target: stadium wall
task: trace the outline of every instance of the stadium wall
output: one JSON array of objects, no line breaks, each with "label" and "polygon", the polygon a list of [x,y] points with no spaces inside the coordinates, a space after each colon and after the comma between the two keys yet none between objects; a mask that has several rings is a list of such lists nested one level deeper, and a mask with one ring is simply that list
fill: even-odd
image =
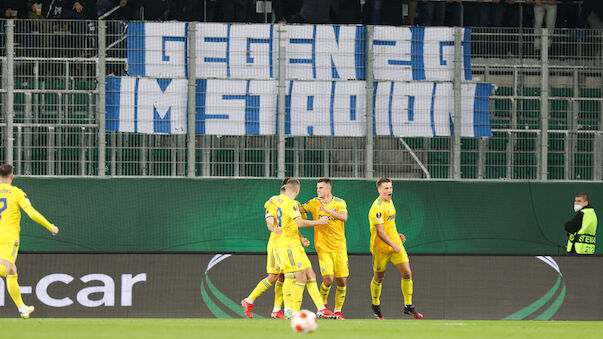
[{"label": "stadium wall", "polygon": [[[272,195],[278,193],[280,180],[224,179],[156,179],[114,178],[110,180],[86,178],[42,178],[20,177],[13,183],[27,192],[36,208],[61,228],[61,233],[55,238],[27,217],[22,218],[21,251],[50,252],[230,252],[264,252],[269,234],[265,227],[263,203]],[[440,254],[445,253],[554,255],[565,253],[566,235],[563,223],[573,217],[573,197],[577,192],[587,191],[595,208],[603,201],[603,183],[518,182],[395,181],[393,198],[396,206],[398,230],[407,236],[406,249],[411,253]],[[349,212],[346,234],[349,253],[368,253],[370,236],[367,213],[377,194],[374,181],[336,180],[333,189],[334,194],[346,200]],[[315,196],[315,180],[303,180],[299,201],[304,202]],[[312,230],[304,229],[301,233],[313,240]],[[600,243],[595,253],[603,253]]]},{"label": "stadium wall", "polygon": [[[19,281],[25,302],[36,306],[35,317],[144,317],[181,318],[244,317],[239,303],[265,275],[265,256],[246,254],[223,255],[205,254],[22,254],[19,258]],[[603,278],[603,258],[598,256],[583,257],[573,256],[540,257],[528,256],[413,255],[411,259],[415,292],[413,300],[417,308],[428,319],[589,320],[603,320],[603,296],[600,292],[600,282]],[[351,255],[346,303],[343,308],[346,318],[371,318],[370,300],[371,260],[370,255]],[[385,317],[389,319],[403,318],[399,275],[391,265],[384,282],[381,300]],[[17,317],[18,313],[6,291],[4,281],[0,278],[0,317]],[[255,317],[269,317],[274,295],[271,289],[256,300]],[[302,307],[313,310],[311,300],[306,296]],[[313,266],[318,268],[316,255],[310,255]],[[333,304],[334,291],[330,292],[329,304]]]}]

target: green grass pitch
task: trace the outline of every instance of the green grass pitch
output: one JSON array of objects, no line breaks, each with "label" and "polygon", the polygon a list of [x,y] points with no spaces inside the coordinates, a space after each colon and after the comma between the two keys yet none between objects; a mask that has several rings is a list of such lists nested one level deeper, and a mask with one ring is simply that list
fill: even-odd
[{"label": "green grass pitch", "polygon": [[0,332],[2,338],[69,338],[77,339],[112,338],[136,339],[171,338],[185,339],[192,338],[224,339],[231,338],[249,339],[288,338],[364,338],[410,338],[414,339],[427,338],[460,338],[464,339],[481,338],[601,338],[603,334],[603,322],[545,321],[476,321],[454,320],[356,320],[348,319],[343,321],[331,320],[320,320],[317,331],[311,334],[294,333],[289,326],[289,321],[269,319],[91,319],[32,319],[27,320],[15,319],[0,319]]}]

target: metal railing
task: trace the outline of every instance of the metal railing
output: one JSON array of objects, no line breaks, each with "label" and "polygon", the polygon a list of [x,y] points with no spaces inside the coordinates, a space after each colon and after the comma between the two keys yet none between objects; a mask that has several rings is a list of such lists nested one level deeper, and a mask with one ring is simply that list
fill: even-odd
[{"label": "metal railing", "polygon": [[[449,137],[347,136],[289,136],[282,133],[271,135],[197,135],[194,128],[195,107],[188,107],[189,129],[186,134],[145,134],[105,131],[106,101],[105,85],[107,75],[128,75],[126,23],[114,21],[46,21],[2,20],[0,55],[2,74],[0,129],[0,162],[14,164],[18,175],[89,176],[264,177],[318,177],[373,178],[383,176],[399,178],[526,180],[603,180],[603,81],[602,32],[592,30],[562,30],[474,29],[471,35],[472,81],[460,79],[464,70],[462,62],[455,63],[453,110],[461,113],[460,85],[481,80],[494,84],[496,89],[490,100],[491,137],[461,137],[459,132]],[[275,107],[275,114],[284,112],[284,97],[288,78],[275,71],[274,79],[284,82],[277,87],[281,107]],[[364,80],[368,93],[372,93],[374,76],[372,60],[367,60]],[[194,68],[181,78],[189,80],[189,99],[195,100]],[[367,130],[372,130],[372,95],[366,95]],[[455,34],[458,44],[454,52],[462,56],[462,35],[459,28]],[[373,41],[373,29],[368,25],[366,41]],[[189,61],[200,57],[188,52]],[[195,62],[188,62],[188,67],[194,67]],[[369,42],[367,56],[373,46]]]}]

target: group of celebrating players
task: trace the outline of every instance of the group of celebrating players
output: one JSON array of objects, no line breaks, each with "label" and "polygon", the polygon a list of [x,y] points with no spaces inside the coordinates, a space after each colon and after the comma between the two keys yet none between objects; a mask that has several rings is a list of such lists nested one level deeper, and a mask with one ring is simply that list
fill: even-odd
[{"label": "group of celebrating players", "polygon": [[[271,232],[267,247],[267,277],[259,282],[249,296],[241,301],[245,314],[252,319],[254,300],[274,284],[275,291],[274,307],[271,314],[272,318],[285,319],[300,311],[304,291],[306,287],[317,309],[318,318],[343,319],[342,308],[345,300],[347,278],[349,274],[344,222],[348,219],[347,205],[344,200],[332,195],[332,181],[328,178],[322,178],[317,181],[317,197],[302,205],[296,199],[300,191],[300,181],[293,178],[286,178],[282,183],[280,195],[272,197],[264,204],[267,229]],[[418,319],[424,318],[422,314],[418,313],[412,303],[413,285],[408,255],[404,248],[405,236],[398,233],[395,222],[396,211],[392,199],[393,188],[392,181],[387,178],[381,178],[376,183],[379,196],[374,202],[368,214],[371,235],[370,248],[373,258],[373,267],[374,275],[370,285],[373,315],[377,319],[384,319],[380,306],[381,289],[387,263],[391,261],[402,275],[401,287],[404,299],[403,313]],[[309,241],[300,234],[298,227],[314,227],[314,241],[323,280],[319,289],[316,280],[316,276],[303,247],[309,247]],[[335,278],[337,286],[335,297],[335,305],[332,312],[326,301]],[[313,220],[307,220],[307,213],[311,213]],[[280,308],[284,302],[284,313]]]},{"label": "group of celebrating players", "polygon": [[[294,313],[300,311],[304,291],[306,287],[317,309],[316,315],[321,318],[343,319],[342,310],[346,294],[346,281],[349,274],[344,222],[349,218],[345,201],[332,195],[332,181],[328,178],[320,178],[317,183],[317,197],[302,205],[296,199],[300,191],[300,182],[292,177],[283,181],[279,195],[271,197],[265,204],[265,216],[267,227],[271,233],[267,248],[267,277],[260,281],[248,297],[240,302],[248,318],[254,317],[252,311],[255,299],[273,285],[275,286],[275,301],[271,317],[281,319],[289,318]],[[398,269],[402,276],[401,287],[404,298],[404,313],[418,319],[424,318],[412,304],[413,285],[408,256],[404,248],[405,237],[397,231],[395,221],[396,210],[392,201],[393,185],[389,178],[381,178],[376,183],[379,196],[373,203],[368,215],[370,227],[370,249],[373,256],[373,267],[374,275],[370,285],[373,313],[376,319],[384,319],[380,307],[381,288],[387,264],[391,261]],[[20,226],[20,209],[24,210],[32,219],[46,228],[55,236],[60,230],[34,209],[25,193],[11,184],[14,178],[12,165],[0,165],[0,277],[6,277],[8,291],[23,318],[29,318],[35,307],[25,305],[21,297],[15,262],[18,255]],[[314,227],[314,239],[323,281],[319,289],[316,280],[316,276],[303,247],[309,247],[309,241],[300,234],[298,227]],[[335,279],[337,286],[333,312],[327,305],[328,294]],[[307,220],[307,213],[311,213],[313,220]],[[284,301],[284,312],[280,309]]]}]

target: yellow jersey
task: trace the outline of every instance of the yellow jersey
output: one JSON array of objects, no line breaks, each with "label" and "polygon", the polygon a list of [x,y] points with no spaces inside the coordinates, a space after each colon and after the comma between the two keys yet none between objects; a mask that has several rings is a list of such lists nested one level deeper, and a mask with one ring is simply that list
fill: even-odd
[{"label": "yellow jersey", "polygon": [[[272,200],[277,197],[275,196],[274,195],[271,199],[265,202],[264,206],[265,210],[265,219],[273,218],[273,224],[276,228],[277,224],[276,213],[276,205],[270,200]],[[279,236],[273,232],[270,232],[270,235],[268,243],[268,248],[270,248],[274,245],[276,240]]]},{"label": "yellow jersey", "polygon": [[[346,249],[345,226],[343,221],[333,218],[323,211],[319,211],[321,204],[319,198],[314,198],[303,205],[304,211],[312,213],[314,220],[318,220],[321,216],[325,216],[329,217],[329,223],[326,225],[314,226],[314,242],[317,252],[336,252],[343,249]],[[344,200],[333,196],[333,200],[324,206],[331,210],[335,209],[336,213],[347,212],[347,206]]]},{"label": "yellow jersey", "polygon": [[20,210],[21,208],[29,215],[31,219],[35,221],[51,231],[53,225],[34,209],[26,194],[20,189],[14,186],[7,184],[0,184],[0,240],[18,240],[20,232],[20,223],[21,215]]},{"label": "yellow jersey", "polygon": [[397,230],[395,222],[396,211],[392,199],[388,202],[383,201],[381,198],[377,198],[372,205],[368,216],[369,220],[371,237],[370,242],[370,250],[372,254],[384,254],[393,253],[392,248],[378,237],[375,226],[377,224],[383,224],[385,232],[391,241],[402,248],[402,243]]},{"label": "yellow jersey", "polygon": [[298,206],[300,204],[296,201],[291,199],[286,195],[282,194],[273,199],[273,203],[277,209],[275,214],[276,218],[276,226],[283,229],[283,233],[278,237],[278,247],[290,247],[294,245],[298,245],[301,246],[299,236],[298,226],[294,219],[301,216]]}]

